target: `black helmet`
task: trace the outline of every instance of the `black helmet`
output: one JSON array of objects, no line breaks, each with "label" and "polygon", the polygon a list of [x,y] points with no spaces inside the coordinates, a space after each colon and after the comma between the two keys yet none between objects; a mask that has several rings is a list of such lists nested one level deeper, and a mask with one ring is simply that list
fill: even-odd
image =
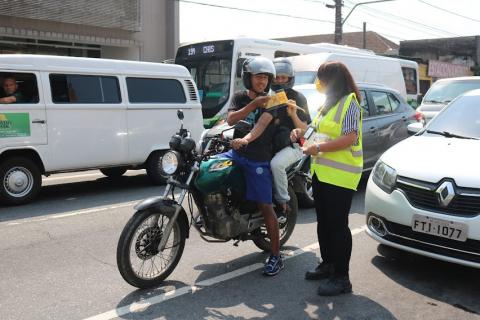
[{"label": "black helmet", "polygon": [[275,68],[271,60],[263,57],[258,56],[258,57],[249,58],[244,61],[242,68],[242,77],[243,83],[246,89],[253,90],[251,82],[251,75],[260,74],[266,74],[268,77],[268,82],[267,86],[265,90],[267,92],[269,91],[274,77],[275,77]]},{"label": "black helmet", "polygon": [[290,89],[293,87],[295,80],[295,73],[293,67],[291,63],[288,59],[284,58],[277,58],[273,60],[273,61],[276,71],[276,75],[285,75],[289,78],[288,82],[280,84],[273,83],[272,85],[272,89],[276,91],[282,89],[287,90],[285,89]]}]

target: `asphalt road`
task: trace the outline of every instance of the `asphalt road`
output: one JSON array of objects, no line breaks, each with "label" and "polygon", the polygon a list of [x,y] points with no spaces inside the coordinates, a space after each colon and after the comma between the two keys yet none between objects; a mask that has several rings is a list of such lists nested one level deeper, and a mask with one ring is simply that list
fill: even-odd
[{"label": "asphalt road", "polygon": [[116,245],[122,228],[133,212],[133,205],[143,198],[161,194],[165,187],[150,186],[145,175],[134,171],[116,181],[109,180],[96,171],[82,173],[57,175],[44,180],[44,186],[37,201],[31,204],[17,207],[0,207],[0,319],[211,319],[467,319],[480,319],[480,270],[473,269],[380,248],[383,255],[378,254],[377,244],[364,233],[364,184],[356,194],[350,216],[350,223],[353,235],[353,249],[350,273],[354,294],[328,298],[316,296],[316,283],[304,280],[304,272],[315,265],[319,256],[315,233],[316,224],[313,210],[301,210],[295,232],[284,249],[286,268],[278,275],[270,279],[261,275],[261,264],[266,257],[251,243],[245,242],[234,248],[233,243],[215,244],[205,243],[193,229],[179,264],[162,287],[150,290],[138,290],[124,282],[116,267]]}]

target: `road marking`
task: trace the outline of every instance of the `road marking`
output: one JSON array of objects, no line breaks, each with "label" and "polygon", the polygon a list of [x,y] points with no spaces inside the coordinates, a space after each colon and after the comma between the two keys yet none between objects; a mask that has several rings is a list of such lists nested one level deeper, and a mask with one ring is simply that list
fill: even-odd
[{"label": "road marking", "polygon": [[64,214],[52,214],[45,217],[39,218],[28,218],[20,220],[13,222],[0,222],[0,225],[4,224],[7,226],[14,226],[28,223],[46,221],[50,220],[57,219],[85,214],[93,213],[98,212],[117,209],[132,206],[140,201],[131,201],[124,203],[118,205],[94,208],[92,209],[80,210],[71,212]]},{"label": "road marking", "polygon": [[[130,313],[141,312],[153,305],[191,293],[195,293],[205,288],[246,274],[264,267],[263,263],[256,263],[209,279],[207,279],[199,282],[191,286],[185,286],[142,300],[130,304],[119,308],[114,309],[98,315],[90,317],[84,320],[108,320],[118,318]],[[318,242],[317,242],[284,255],[285,260],[292,258],[304,253],[313,251],[319,248]],[[351,232],[353,236],[366,230],[366,225],[352,230]]]}]

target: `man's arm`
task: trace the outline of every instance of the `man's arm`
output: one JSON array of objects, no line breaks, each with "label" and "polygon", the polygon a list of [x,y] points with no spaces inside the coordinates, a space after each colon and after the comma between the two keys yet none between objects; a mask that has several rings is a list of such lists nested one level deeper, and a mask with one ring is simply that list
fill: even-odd
[{"label": "man's arm", "polygon": [[1,98],[0,99],[0,103],[4,104],[15,103],[17,100],[15,96],[13,95],[10,96]]},{"label": "man's arm", "polygon": [[268,102],[269,98],[268,96],[261,96],[257,97],[252,101],[241,109],[233,111],[230,111],[227,116],[227,122],[230,126],[234,125],[241,120],[244,120],[248,115],[249,114],[255,110],[256,108],[261,107]]},{"label": "man's arm", "polygon": [[234,139],[232,142],[232,147],[236,150],[242,146],[252,142],[262,135],[262,134],[265,130],[273,118],[273,117],[270,113],[266,112],[264,112],[260,117],[251,131],[251,132],[242,138]]}]

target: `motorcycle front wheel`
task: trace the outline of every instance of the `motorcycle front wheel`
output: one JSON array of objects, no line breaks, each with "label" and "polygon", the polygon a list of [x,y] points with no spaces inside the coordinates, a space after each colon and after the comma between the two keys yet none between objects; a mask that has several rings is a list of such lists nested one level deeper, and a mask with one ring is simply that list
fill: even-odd
[{"label": "motorcycle front wheel", "polygon": [[[285,223],[279,225],[280,239],[280,248],[287,242],[294,230],[297,218],[298,212],[298,203],[296,195],[293,189],[289,185],[288,191],[290,198],[288,203],[290,210],[287,215]],[[270,241],[265,226],[263,226],[257,230],[259,236],[253,240],[254,244],[260,249],[264,251],[270,251],[271,249]]]},{"label": "motorcycle front wheel", "polygon": [[166,227],[172,215],[170,212],[156,212],[149,210],[140,210],[135,213],[126,224],[120,236],[117,248],[117,265],[120,272],[125,281],[133,286],[140,288],[148,288],[157,286],[170,275],[178,263],[182,255],[184,249],[186,236],[177,219],[174,224],[166,243],[164,250],[160,251],[158,247],[162,238]]}]

